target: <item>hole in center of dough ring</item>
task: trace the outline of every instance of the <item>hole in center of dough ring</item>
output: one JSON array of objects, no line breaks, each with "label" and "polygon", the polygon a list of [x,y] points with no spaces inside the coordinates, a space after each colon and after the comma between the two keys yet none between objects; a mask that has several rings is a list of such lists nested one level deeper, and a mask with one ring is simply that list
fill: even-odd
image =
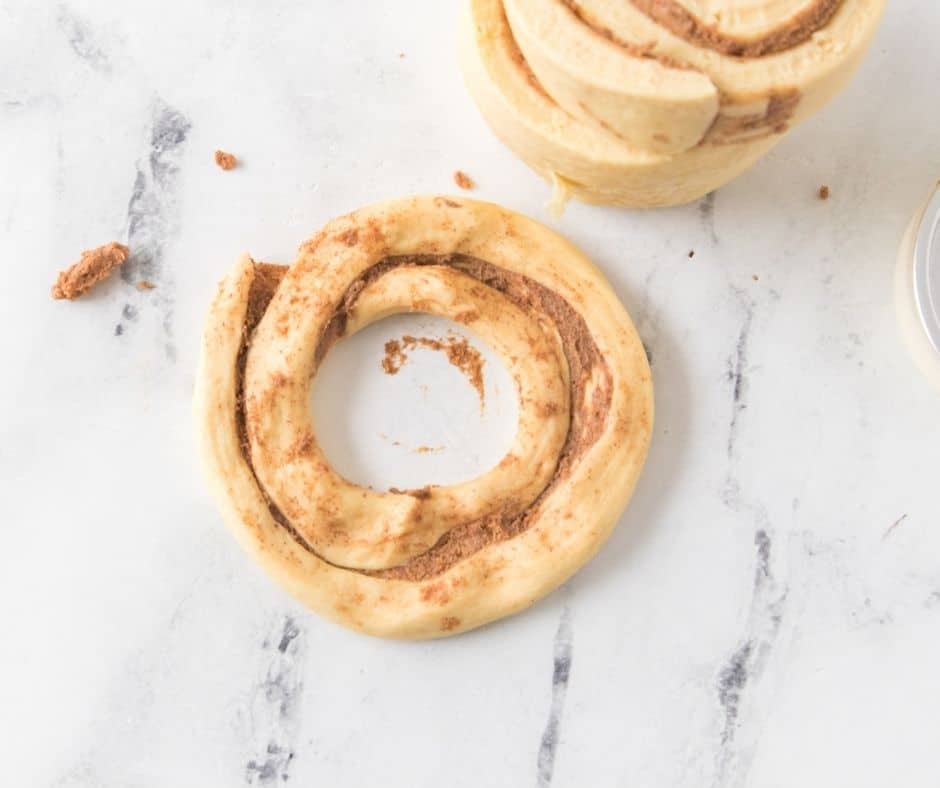
[{"label": "hole in center of dough ring", "polygon": [[[556,468],[570,425],[569,370],[557,332],[495,289],[447,265],[428,264],[417,257],[396,260],[394,265],[375,264],[367,250],[360,250],[365,269],[373,265],[374,275],[358,280],[359,266],[295,266],[286,276],[257,329],[246,363],[245,402],[252,465],[267,495],[316,553],[336,566],[369,570],[394,567],[424,553],[456,525],[497,514],[512,517],[525,511],[548,484]],[[518,429],[509,452],[488,472],[462,484],[383,492],[359,486],[341,477],[331,466],[317,442],[309,414],[309,389],[319,363],[335,341],[383,318],[401,312],[423,312],[445,317],[467,326],[499,353],[515,385],[519,408]]]}]

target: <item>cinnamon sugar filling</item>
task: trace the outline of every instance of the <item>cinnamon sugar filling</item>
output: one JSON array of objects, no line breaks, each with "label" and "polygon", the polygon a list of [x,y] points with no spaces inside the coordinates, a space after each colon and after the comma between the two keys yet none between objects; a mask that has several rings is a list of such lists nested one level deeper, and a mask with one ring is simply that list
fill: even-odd
[{"label": "cinnamon sugar filling", "polygon": [[[708,24],[694,15],[677,0],[630,0],[632,4],[657,23],[683,39],[698,46],[736,57],[753,58],[780,53],[805,42],[816,32],[827,25],[841,5],[844,0],[818,0],[765,34],[748,38],[731,35],[720,30],[717,25]],[[576,0],[565,0],[577,5]]]},{"label": "cinnamon sugar filling", "polygon": [[[638,9],[658,24],[689,43],[730,56],[745,58],[757,58],[780,53],[804,43],[829,23],[844,0],[818,0],[773,30],[763,35],[749,38],[741,37],[723,32],[715,25],[708,24],[694,15],[676,0],[628,0]],[[618,36],[585,8],[578,0],[560,0],[581,23],[635,57],[653,59],[670,68],[692,69],[692,66],[676,58],[653,51],[654,43],[643,45],[627,41]]]},{"label": "cinnamon sugar filling", "polygon": [[[572,410],[568,433],[552,477],[530,506],[521,513],[509,500],[503,509],[487,516],[455,526],[427,551],[398,566],[380,570],[348,570],[375,577],[412,581],[422,581],[436,576],[489,545],[515,537],[531,526],[545,497],[566,477],[577,460],[602,434],[611,403],[612,381],[608,368],[584,320],[564,298],[530,278],[507,270],[480,259],[463,254],[389,256],[369,268],[351,283],[326,326],[315,351],[317,367],[329,350],[345,333],[348,313],[366,285],[394,269],[403,266],[448,265],[499,291],[522,309],[539,312],[552,324],[559,335],[569,368]],[[236,364],[236,422],[243,457],[253,473],[244,409],[244,379],[247,354],[253,334],[289,266],[255,263],[255,275],[250,288],[242,342]],[[273,518],[305,549],[316,554],[266,494],[262,485],[258,482]],[[595,382],[589,392],[588,383],[593,377]]]},{"label": "cinnamon sugar filling", "polygon": [[[778,53],[803,43],[828,24],[844,0],[819,0],[770,33],[753,39],[742,39],[722,32],[716,27],[703,22],[674,0],[628,0],[646,15],[681,38],[702,47],[728,55],[754,58]],[[743,136],[750,140],[784,132],[802,97],[796,88],[783,87],[767,94],[767,106],[763,112],[740,116],[718,115],[703,141],[716,145],[737,143]],[[634,57],[653,60],[668,68],[682,70],[700,70],[679,58],[656,52],[654,42],[639,44],[625,40],[595,17],[576,0],[560,0],[580,23]],[[507,33],[510,56],[524,72],[528,83],[540,94],[554,102],[539,81],[514,38],[504,8],[500,6]],[[609,125],[592,115],[597,122],[614,136],[621,137]],[[722,104],[731,106],[737,102],[722,94]],[[582,102],[581,109],[590,115],[590,110]]]}]

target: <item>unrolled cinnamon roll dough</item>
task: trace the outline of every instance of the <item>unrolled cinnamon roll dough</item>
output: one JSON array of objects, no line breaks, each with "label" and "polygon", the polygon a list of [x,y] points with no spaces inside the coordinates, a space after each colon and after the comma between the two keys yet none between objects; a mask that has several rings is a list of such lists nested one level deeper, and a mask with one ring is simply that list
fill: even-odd
[{"label": "unrolled cinnamon roll dough", "polygon": [[[644,349],[625,310],[599,271],[570,243],[538,223],[494,205],[458,198],[423,197],[375,205],[332,221],[303,246],[291,267],[257,263],[245,256],[222,282],[207,317],[195,399],[196,421],[206,473],[227,522],[243,546],[296,597],[321,614],[357,630],[387,637],[430,638],[463,631],[521,610],[562,583],[594,554],[610,533],[632,493],[646,456],[653,416],[651,377]],[[466,325],[499,353],[516,385],[519,407],[518,429],[511,449],[495,467],[473,480],[456,485],[382,491],[356,486],[334,471],[318,445],[308,405],[312,377],[333,344],[377,319],[407,310],[439,314]]]},{"label": "unrolled cinnamon roll dough", "polygon": [[636,207],[655,207],[692,201],[723,185],[750,167],[794,126],[819,109],[841,89],[859,65],[881,18],[886,0],[467,0],[461,32],[461,54],[468,89],[496,134],[529,165],[563,192],[582,200]]}]

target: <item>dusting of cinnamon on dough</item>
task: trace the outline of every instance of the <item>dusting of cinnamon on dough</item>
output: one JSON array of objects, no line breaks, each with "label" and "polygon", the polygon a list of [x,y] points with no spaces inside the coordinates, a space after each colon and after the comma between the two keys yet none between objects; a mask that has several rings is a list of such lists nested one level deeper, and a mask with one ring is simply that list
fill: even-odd
[{"label": "dusting of cinnamon on dough", "polygon": [[119,243],[113,242],[93,249],[83,251],[80,260],[64,271],[60,272],[51,292],[53,299],[74,299],[88,292],[99,283],[107,278],[121,265],[126,261],[129,255],[128,247]]},{"label": "dusting of cinnamon on dough", "polygon": [[358,242],[358,228],[352,228],[345,231],[336,236],[337,240],[347,246],[355,246]]},{"label": "dusting of cinnamon on dough", "polygon": [[157,287],[156,284],[148,280],[143,280],[138,282],[136,286],[138,290],[143,291],[148,291],[153,289]]},{"label": "dusting of cinnamon on dough", "polygon": [[485,361],[479,351],[472,347],[464,337],[450,336],[443,340],[406,335],[400,340],[390,340],[385,343],[385,355],[381,363],[383,370],[390,375],[397,374],[408,359],[407,351],[420,346],[445,353],[449,362],[465,375],[478,394],[482,409],[485,401],[483,374],[483,368]]},{"label": "dusting of cinnamon on dough", "polygon": [[547,402],[543,403],[539,403],[536,407],[536,410],[539,416],[543,418],[550,418],[558,414],[560,410],[560,408],[558,404],[554,402]]},{"label": "dusting of cinnamon on dough", "polygon": [[[527,530],[537,519],[541,503],[570,473],[581,457],[600,437],[607,419],[612,397],[611,379],[604,360],[581,315],[561,296],[529,278],[468,255],[411,255],[387,258],[375,264],[351,285],[320,339],[316,353],[317,364],[345,332],[346,316],[365,284],[402,265],[446,264],[503,293],[522,308],[539,312],[554,324],[560,338],[570,372],[570,387],[573,412],[568,434],[552,479],[525,511],[521,512],[513,501],[507,501],[486,516],[454,527],[425,552],[398,566],[379,570],[354,569],[363,575],[391,580],[422,581],[435,577],[489,545],[510,539]],[[244,402],[244,381],[247,353],[254,331],[288,267],[254,262],[254,275],[250,289],[242,343],[236,364],[236,426],[245,461],[252,467]],[[304,550],[313,551],[282,511],[266,497],[271,516]],[[415,490],[389,489],[390,493],[407,494],[419,499],[431,497],[431,487]],[[442,621],[448,632],[460,625],[459,619],[449,618]],[[500,466],[521,461],[511,453],[501,461]]]},{"label": "dusting of cinnamon on dough", "polygon": [[459,188],[466,190],[471,190],[475,188],[475,183],[467,174],[460,170],[454,171],[454,181]]},{"label": "dusting of cinnamon on dough", "polygon": [[215,162],[222,170],[229,171],[233,169],[237,166],[238,162],[237,158],[233,154],[220,150],[216,150],[214,156]]},{"label": "dusting of cinnamon on dough", "polygon": [[481,313],[475,309],[470,309],[468,310],[457,314],[453,316],[455,321],[466,325],[476,321],[480,319]]},{"label": "dusting of cinnamon on dough", "polygon": [[314,436],[308,431],[304,431],[298,438],[288,451],[288,456],[292,462],[300,457],[310,454],[315,444]]},{"label": "dusting of cinnamon on dough", "polygon": [[437,581],[423,587],[420,594],[422,601],[429,602],[433,602],[440,605],[446,604],[450,599],[446,584],[441,581]]},{"label": "dusting of cinnamon on dough", "polygon": [[441,630],[449,632],[457,628],[461,623],[459,618],[451,616],[443,618],[441,622]]}]

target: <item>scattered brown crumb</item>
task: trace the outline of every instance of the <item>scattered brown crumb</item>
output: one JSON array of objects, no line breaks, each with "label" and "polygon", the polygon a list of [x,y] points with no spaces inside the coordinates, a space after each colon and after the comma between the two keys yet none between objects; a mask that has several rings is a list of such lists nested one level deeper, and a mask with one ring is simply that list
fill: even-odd
[{"label": "scattered brown crumb", "polygon": [[692,259],[695,255],[695,251],[694,250],[690,250],[688,253],[688,258]]},{"label": "scattered brown crumb", "polygon": [[420,500],[426,500],[432,497],[431,487],[427,484],[425,487],[417,489],[402,489],[395,487],[390,487],[389,492],[399,495],[408,495]]},{"label": "scattered brown crumb", "polygon": [[141,291],[145,291],[154,289],[158,285],[148,280],[142,280],[136,285],[137,289]]},{"label": "scattered brown crumb", "polygon": [[822,185],[818,191],[818,196],[820,200],[828,200],[830,196],[830,187],[827,185]]},{"label": "scattered brown crumb", "polygon": [[408,358],[406,351],[421,346],[433,350],[445,352],[450,363],[462,372],[477,391],[482,409],[484,405],[484,388],[482,371],[485,362],[480,353],[468,343],[465,338],[458,336],[451,336],[444,340],[406,335],[400,340],[390,340],[385,343],[385,356],[381,363],[383,370],[390,375],[397,374]]},{"label": "scattered brown crumb", "polygon": [[337,240],[347,246],[355,246],[358,242],[358,228],[352,228],[347,230],[346,230],[336,236]]},{"label": "scattered brown crumb", "polygon": [[[444,446],[430,446],[422,445],[408,451],[419,454],[436,453],[443,452],[446,447]],[[398,440],[391,440],[387,434],[379,433],[380,438],[390,443],[392,446],[399,447],[403,446],[402,442]],[[388,374],[395,374],[392,372]]]},{"label": "scattered brown crumb", "polygon": [[384,344],[385,356],[381,363],[382,367],[386,374],[393,375],[397,373],[405,362],[407,358],[403,351],[401,343],[397,340],[389,340]]},{"label": "scattered brown crumb", "polygon": [[399,52],[398,55],[399,59],[404,59],[406,56],[407,55],[403,52]]},{"label": "scattered brown crumb", "polygon": [[220,150],[216,150],[214,156],[216,164],[222,169],[226,171],[230,171],[236,167],[238,162],[237,158],[233,154]]},{"label": "scattered brown crumb", "polygon": [[466,190],[471,190],[475,188],[475,183],[467,174],[460,170],[454,171],[454,181],[459,188]]},{"label": "scattered brown crumb", "polygon": [[103,246],[82,252],[81,259],[66,270],[59,273],[57,280],[51,291],[53,299],[74,299],[88,292],[96,285],[110,276],[128,258],[129,252],[128,247],[119,243],[113,242]]},{"label": "scattered brown crumb", "polygon": [[751,276],[754,281],[759,281],[759,276],[755,274]]}]

